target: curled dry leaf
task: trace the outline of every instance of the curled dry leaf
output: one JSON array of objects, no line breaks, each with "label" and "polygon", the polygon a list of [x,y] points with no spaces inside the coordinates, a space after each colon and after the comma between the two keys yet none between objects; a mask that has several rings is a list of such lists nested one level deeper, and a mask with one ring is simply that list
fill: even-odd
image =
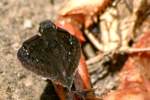
[{"label": "curled dry leaf", "polygon": [[[117,90],[113,92],[108,94],[105,98],[104,100],[150,100],[150,72],[149,74],[150,68],[150,51],[146,52],[144,52],[134,53],[130,55],[123,68],[121,72],[120,73],[120,84]],[[150,32],[144,34],[140,37],[138,41],[133,47],[136,48],[149,48],[150,46]]]},{"label": "curled dry leaf", "polygon": [[81,56],[78,67],[78,72],[83,83],[82,82],[83,86],[83,89],[91,89],[90,77],[88,71],[87,66],[85,62],[85,60],[83,56]]},{"label": "curled dry leaf", "polygon": [[71,0],[65,4],[64,8],[60,11],[60,15],[61,17],[70,18],[70,20],[74,20],[81,24],[85,25],[85,27],[89,27],[94,21],[97,21],[97,15],[101,13],[112,1],[113,0]]}]

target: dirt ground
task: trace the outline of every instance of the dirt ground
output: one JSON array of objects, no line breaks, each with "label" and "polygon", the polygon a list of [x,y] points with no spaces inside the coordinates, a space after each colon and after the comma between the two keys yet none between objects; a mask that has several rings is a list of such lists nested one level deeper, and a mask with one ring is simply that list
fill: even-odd
[{"label": "dirt ground", "polygon": [[[39,100],[42,93],[47,83],[39,76],[35,75],[35,74],[24,69],[18,60],[16,54],[19,47],[21,46],[22,42],[30,37],[34,34],[38,32],[38,24],[42,21],[46,19],[54,19],[58,8],[51,3],[52,0],[0,0],[0,59],[0,65],[1,63],[0,70],[0,100]],[[55,0],[54,3],[56,3],[61,1],[63,0]]]}]

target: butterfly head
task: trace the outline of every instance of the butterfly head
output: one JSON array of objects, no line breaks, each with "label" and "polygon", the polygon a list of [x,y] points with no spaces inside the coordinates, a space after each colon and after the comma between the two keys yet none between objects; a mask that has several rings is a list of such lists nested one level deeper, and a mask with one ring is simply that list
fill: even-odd
[{"label": "butterfly head", "polygon": [[54,32],[58,29],[57,28],[55,24],[49,20],[46,20],[40,23],[39,31],[41,35],[49,33]]}]

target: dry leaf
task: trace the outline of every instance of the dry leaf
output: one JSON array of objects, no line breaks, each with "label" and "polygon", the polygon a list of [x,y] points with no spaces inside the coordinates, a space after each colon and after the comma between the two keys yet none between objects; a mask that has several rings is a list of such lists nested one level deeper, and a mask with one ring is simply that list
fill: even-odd
[{"label": "dry leaf", "polygon": [[[111,93],[110,93],[106,96],[104,100],[150,100],[150,72],[149,74],[150,68],[150,51],[148,52],[142,52],[136,53],[129,55],[129,57],[124,66],[121,72],[120,73],[120,83],[119,88],[115,91]],[[149,48],[150,46],[150,32],[144,34],[140,37],[138,41],[133,47],[136,48]]]},{"label": "dry leaf", "polygon": [[60,16],[66,17],[70,17],[72,21],[73,19],[75,20],[82,24],[86,25],[84,26],[86,27],[90,26],[93,22],[97,20],[96,16],[106,8],[112,1],[113,0],[70,0],[70,1],[66,3],[64,7],[60,12]]}]

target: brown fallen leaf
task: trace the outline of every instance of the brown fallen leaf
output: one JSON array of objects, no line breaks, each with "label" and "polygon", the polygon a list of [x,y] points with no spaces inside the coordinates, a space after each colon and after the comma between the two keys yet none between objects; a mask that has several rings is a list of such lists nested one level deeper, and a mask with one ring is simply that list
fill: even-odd
[{"label": "brown fallen leaf", "polygon": [[70,18],[70,20],[74,20],[80,24],[85,25],[83,26],[88,27],[95,21],[97,21],[97,15],[98,15],[105,10],[105,8],[113,1],[111,0],[71,0],[69,1],[65,4],[63,9],[61,10],[59,14],[60,14],[60,17],[64,17],[66,20],[66,18]]},{"label": "brown fallen leaf", "polygon": [[[150,68],[150,51],[146,51],[148,52],[140,52],[131,54],[125,64],[121,72],[120,73],[120,84],[117,90],[110,93],[104,97],[104,100],[150,100],[150,72],[149,74]],[[133,47],[136,48],[146,48],[150,47],[150,32],[146,32],[148,33],[144,33],[138,40]]]}]

